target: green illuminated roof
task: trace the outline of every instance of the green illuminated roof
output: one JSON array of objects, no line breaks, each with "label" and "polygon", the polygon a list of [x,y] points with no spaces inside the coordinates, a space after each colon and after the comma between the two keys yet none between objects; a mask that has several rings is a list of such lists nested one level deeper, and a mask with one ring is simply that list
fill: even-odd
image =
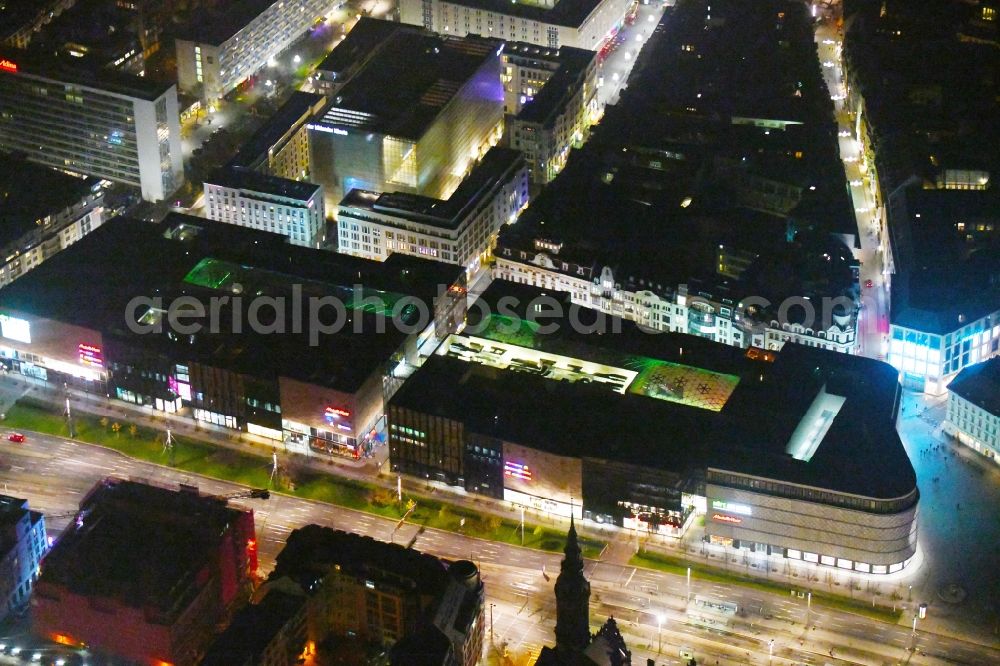
[{"label": "green illuminated roof", "polygon": [[731,395],[739,381],[739,376],[718,373],[698,368],[642,357],[634,357],[625,364],[631,369],[636,370],[640,373],[628,388],[628,392],[714,411],[720,411]]},{"label": "green illuminated roof", "polygon": [[[369,313],[391,316],[395,306],[403,298],[402,294],[369,288],[361,285],[345,286],[297,278],[277,272],[238,264],[210,257],[206,257],[197,263],[184,278],[184,282],[204,288],[254,296],[289,293],[296,284],[300,288],[303,298],[332,296],[340,300],[348,310],[360,310]],[[408,308],[415,310],[415,305],[406,305],[402,314],[406,318]]]},{"label": "green illuminated roof", "polygon": [[484,329],[475,334],[481,337],[526,348],[536,348],[540,346],[536,336],[540,325],[535,322],[524,320],[519,318],[506,316],[493,313],[489,315],[489,319]]}]

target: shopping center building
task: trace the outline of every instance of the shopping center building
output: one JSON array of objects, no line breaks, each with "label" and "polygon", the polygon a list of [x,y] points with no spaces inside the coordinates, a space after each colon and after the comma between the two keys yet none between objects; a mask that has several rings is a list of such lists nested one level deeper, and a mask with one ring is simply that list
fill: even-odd
[{"label": "shopping center building", "polygon": [[[634,324],[573,304],[569,295],[544,291],[496,281],[470,310],[466,329],[448,339],[387,404],[392,471],[440,481],[543,512],[680,537],[698,514],[705,514],[705,540],[720,545],[878,575],[901,570],[916,553],[918,491],[915,475],[895,428],[901,393],[895,369],[878,361],[790,343],[779,352],[739,348],[684,334],[643,332]],[[542,328],[556,322],[558,330]]]},{"label": "shopping center building", "polygon": [[464,320],[465,296],[464,271],[457,267],[398,254],[381,263],[290,245],[284,236],[173,213],[156,226],[121,218],[111,221],[0,292],[0,359],[8,370],[62,387],[63,382],[87,391],[168,412],[180,412],[194,419],[284,443],[289,449],[358,456],[383,437],[383,403],[428,352]]}]

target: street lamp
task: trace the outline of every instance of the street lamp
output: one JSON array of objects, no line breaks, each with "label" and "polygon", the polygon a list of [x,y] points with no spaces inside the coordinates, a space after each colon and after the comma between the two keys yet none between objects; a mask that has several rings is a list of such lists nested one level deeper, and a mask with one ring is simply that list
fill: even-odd
[{"label": "street lamp", "polygon": [[494,642],[494,637],[493,610],[496,604],[491,602],[490,605],[490,641],[492,645]]},{"label": "street lamp", "polygon": [[297,65],[301,63],[301,57],[297,54],[293,56],[293,63]]},{"label": "street lamp", "polygon": [[769,663],[771,662],[773,655],[773,653],[774,639],[769,639],[768,643],[769,655]]},{"label": "street lamp", "polygon": [[658,628],[658,654],[662,653],[662,625],[665,619],[665,615],[661,612],[658,612],[656,618],[657,616]]}]

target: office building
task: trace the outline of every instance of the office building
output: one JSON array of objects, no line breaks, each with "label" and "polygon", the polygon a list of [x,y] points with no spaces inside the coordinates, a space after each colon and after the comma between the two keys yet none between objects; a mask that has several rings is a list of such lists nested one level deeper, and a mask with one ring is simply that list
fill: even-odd
[{"label": "office building", "polygon": [[503,127],[503,89],[500,77],[501,42],[477,37],[447,37],[399,25],[390,33],[380,21],[363,18],[329,56],[340,64],[319,66],[321,70],[331,69],[353,72],[335,93],[328,108],[310,124],[311,179],[323,186],[328,210],[336,210],[341,199],[354,188],[376,192],[400,192],[447,199],[478,160],[499,140]]},{"label": "office building", "polygon": [[233,0],[196,13],[179,32],[175,40],[178,82],[181,89],[198,95],[209,102],[223,97],[264,67],[269,60],[287,48],[320,18],[325,16],[337,3],[332,0]]},{"label": "office building", "polygon": [[1000,464],[1000,358],[996,358],[964,368],[948,386],[947,418],[944,424],[944,431],[986,458]]},{"label": "office building", "polygon": [[75,520],[71,521],[47,556],[32,602],[33,630],[48,639],[70,645],[85,645],[97,656],[147,664],[169,663],[184,666],[195,664],[212,637],[216,624],[248,597],[257,567],[256,542],[253,512],[228,506],[225,499],[200,495],[196,488],[183,487],[179,490],[110,478],[100,481],[82,500]]},{"label": "office building", "polygon": [[30,510],[27,500],[0,495],[0,620],[5,619],[10,613],[22,611],[27,608],[33,587],[40,574],[40,564],[48,548],[44,520],[41,513]]},{"label": "office building", "polygon": [[596,51],[608,40],[612,38],[630,16],[634,16],[638,4],[637,0],[531,0],[508,3],[491,0],[400,0],[400,20],[404,23],[418,25],[441,34],[467,35],[475,34],[511,41],[518,41],[551,48],[568,46]]},{"label": "office building", "polygon": [[101,178],[138,187],[144,199],[156,202],[170,195],[184,182],[176,85],[154,83],[145,79],[108,71],[95,71],[69,59],[16,51],[0,52],[0,149],[24,154],[29,160],[57,169]]},{"label": "office building", "polygon": [[272,176],[294,180],[308,180],[310,172],[308,133],[306,126],[311,117],[320,111],[327,101],[322,95],[296,91],[291,96],[242,146],[227,166],[248,169]]},{"label": "office building", "polygon": [[[87,391],[243,432],[298,452],[360,457],[384,440],[383,401],[465,317],[466,283],[462,268],[399,254],[380,263],[290,244],[285,236],[172,213],[159,226],[117,218],[0,291],[0,358],[9,370],[60,386],[66,383]],[[192,329],[173,325],[170,312],[181,305],[180,296],[196,299],[205,310]]]},{"label": "office building", "polygon": [[580,147],[589,136],[590,127],[599,117],[597,94],[597,56],[595,52],[571,47],[551,48],[520,42],[508,42],[504,47],[502,76],[505,92],[505,143],[525,154],[532,182],[542,185],[552,180],[565,165],[571,148]]},{"label": "office building", "polygon": [[470,309],[466,328],[445,343],[388,402],[390,462],[393,471],[436,480],[536,510],[673,537],[682,536],[697,515],[704,515],[706,541],[759,557],[783,557],[866,573],[885,574],[901,570],[916,552],[918,490],[915,475],[895,428],[901,393],[895,369],[877,361],[789,343],[778,353],[754,348],[744,350],[676,332],[650,335],[629,322],[575,305],[565,294],[496,281],[482,294],[482,306]]},{"label": "office building", "polygon": [[5,286],[53,255],[74,243],[103,223],[105,216],[104,198],[105,186],[97,179],[75,177],[10,156],[3,156],[8,167],[0,176],[0,256],[4,257],[4,263],[0,267],[0,287]]},{"label": "office building", "polygon": [[520,152],[495,146],[482,159],[446,201],[402,192],[380,193],[357,189],[353,190],[341,201],[338,216],[338,234],[339,252],[381,261],[393,253],[411,254],[465,267],[471,276],[490,255],[500,229],[506,224],[513,224],[528,201],[528,171]]},{"label": "office building", "polygon": [[204,185],[207,218],[214,220],[287,236],[292,244],[318,248],[323,241],[326,224],[322,188],[315,184],[262,174],[241,168],[224,168],[216,171]]},{"label": "office building", "polygon": [[390,647],[409,636],[431,633],[443,635],[448,643],[446,666],[474,666],[481,661],[484,644],[484,589],[478,568],[470,561],[446,561],[401,545],[381,542],[368,537],[316,525],[308,525],[291,533],[269,579],[291,578],[310,590],[308,605],[308,642],[316,646],[328,645],[339,655],[346,654],[355,641]]}]

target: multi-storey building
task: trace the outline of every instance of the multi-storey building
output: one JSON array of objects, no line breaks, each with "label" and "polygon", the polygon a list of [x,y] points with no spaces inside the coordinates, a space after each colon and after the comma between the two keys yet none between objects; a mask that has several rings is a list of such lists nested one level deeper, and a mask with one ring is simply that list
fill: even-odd
[{"label": "multi-storey building", "polygon": [[23,153],[29,160],[61,170],[98,177],[138,187],[146,200],[157,201],[169,196],[183,183],[183,169],[176,85],[154,83],[142,78],[106,71],[94,71],[64,58],[44,57],[31,52],[0,52],[0,148]]},{"label": "multi-storey building", "polygon": [[216,171],[204,184],[207,218],[214,220],[286,235],[292,244],[319,248],[325,235],[325,218],[322,188],[316,184],[267,175],[241,168],[228,167]]},{"label": "multi-storey building", "polygon": [[0,495],[0,620],[5,619],[10,612],[22,610],[27,606],[34,584],[40,573],[40,563],[48,548],[44,519],[41,513],[29,509],[27,500]]},{"label": "multi-storey building", "polygon": [[228,506],[225,499],[200,495],[196,487],[168,488],[110,478],[100,481],[82,500],[77,514],[48,554],[32,600],[33,629],[41,635],[65,644],[82,645],[105,658],[152,665],[165,663],[187,666],[195,664],[211,640],[217,624],[248,598],[258,566],[253,511]]},{"label": "multi-storey building", "polygon": [[779,353],[753,348],[747,351],[678,333],[648,334],[631,323],[576,307],[564,294],[494,281],[471,310],[465,330],[449,339],[388,402],[390,462],[393,471],[432,479],[543,512],[586,519],[665,536],[682,536],[697,514],[705,514],[705,541],[755,557],[797,560],[863,573],[886,574],[902,570],[916,552],[918,490],[915,475],[895,427],[902,393],[896,372],[887,363],[787,343]]},{"label": "multi-storey building", "polygon": [[105,189],[98,179],[74,177],[12,157],[5,157],[8,169],[0,175],[0,219],[4,220],[0,232],[0,255],[5,259],[0,268],[0,286],[5,286],[56,253],[74,243],[103,223],[105,215],[104,201]]},{"label": "multi-storey building", "polygon": [[274,114],[241,147],[228,166],[253,170],[268,175],[295,180],[308,180],[310,172],[308,133],[306,126],[309,120],[322,109],[326,102],[322,95],[295,91],[284,105]]},{"label": "multi-storey building", "polygon": [[210,101],[223,97],[267,64],[268,60],[280,53],[337,4],[332,0],[238,0],[218,6],[210,11],[198,12],[179,34],[175,41],[177,58],[178,83],[183,90],[195,93]]},{"label": "multi-storey building", "polygon": [[483,38],[440,36],[405,25],[387,31],[385,23],[364,17],[330,55],[338,60],[337,71],[350,72],[348,79],[337,89],[328,108],[310,124],[311,179],[324,186],[327,210],[335,210],[341,199],[352,189],[403,192],[447,199],[478,160],[500,139],[503,127],[503,87],[500,79],[502,42]]},{"label": "multi-storey building", "polygon": [[54,18],[75,4],[76,0],[51,0],[43,3],[32,3],[18,2],[4,3],[0,10],[0,44],[17,49],[24,49],[28,47],[35,33]]},{"label": "multi-storey building", "polygon": [[549,182],[564,166],[571,148],[580,146],[588,137],[591,124],[596,121],[599,112],[597,98],[597,56],[595,52],[571,47],[549,48],[521,42],[509,42],[504,46],[502,76],[505,92],[505,143],[525,154],[532,181],[541,185]]},{"label": "multi-storey building", "polygon": [[320,647],[328,638],[352,638],[367,643],[390,646],[410,635],[441,631],[451,644],[450,657],[444,666],[476,666],[482,658],[484,629],[484,590],[477,566],[468,561],[446,561],[400,545],[377,541],[371,538],[315,525],[308,525],[291,533],[269,579],[276,580],[286,577],[298,581],[311,590],[307,612],[309,642]]},{"label": "multi-storey building", "polygon": [[598,51],[606,40],[614,36],[629,16],[634,14],[638,4],[637,0],[525,0],[507,3],[490,0],[400,0],[400,20],[404,23],[419,25],[439,33],[460,35],[475,34],[511,41],[519,41],[552,48],[568,46]]},{"label": "multi-storey building", "polygon": [[944,424],[945,432],[982,455],[1000,465],[1000,358],[993,358],[962,370],[948,386],[949,392],[947,418]]},{"label": "multi-storey building", "polygon": [[[362,457],[384,440],[384,401],[465,318],[467,283],[462,268],[398,253],[380,262],[289,244],[286,236],[185,215],[171,214],[158,226],[123,218],[114,219],[0,291],[0,358],[9,371],[88,391],[251,434],[299,452]],[[181,293],[202,303],[205,316],[193,329],[175,327],[168,312]]]},{"label": "multi-storey building", "polygon": [[478,269],[490,254],[501,226],[515,222],[528,200],[528,172],[520,152],[494,146],[446,201],[411,194],[370,192],[365,190],[352,190],[340,203],[338,239],[339,252],[381,261],[393,253],[410,254],[464,266],[470,275]]}]

